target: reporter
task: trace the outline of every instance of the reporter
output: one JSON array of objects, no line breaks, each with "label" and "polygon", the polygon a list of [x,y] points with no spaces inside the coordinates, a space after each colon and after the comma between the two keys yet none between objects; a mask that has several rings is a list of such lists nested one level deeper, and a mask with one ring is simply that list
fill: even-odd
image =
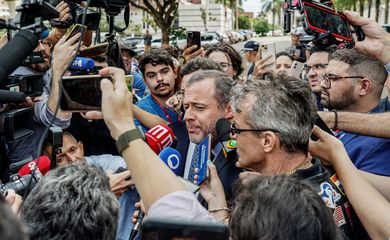
[{"label": "reporter", "polygon": [[332,165],[342,183],[349,200],[362,223],[368,232],[371,238],[376,239],[387,239],[390,235],[390,207],[389,203],[381,194],[376,191],[372,185],[367,181],[353,164],[349,158],[343,145],[338,139],[324,132],[316,126],[313,128],[313,134],[320,140],[316,141],[310,141],[309,146],[309,150],[312,155],[320,158],[323,164]]}]

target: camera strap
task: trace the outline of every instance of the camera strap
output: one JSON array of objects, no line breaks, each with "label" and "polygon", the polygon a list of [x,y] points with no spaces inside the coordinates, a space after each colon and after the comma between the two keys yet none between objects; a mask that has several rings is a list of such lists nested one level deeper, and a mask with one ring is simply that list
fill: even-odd
[{"label": "camera strap", "polygon": [[130,9],[129,5],[126,5],[124,13],[124,17],[125,27],[123,28],[121,28],[115,25],[113,27],[116,32],[123,32],[128,27],[129,23]]}]

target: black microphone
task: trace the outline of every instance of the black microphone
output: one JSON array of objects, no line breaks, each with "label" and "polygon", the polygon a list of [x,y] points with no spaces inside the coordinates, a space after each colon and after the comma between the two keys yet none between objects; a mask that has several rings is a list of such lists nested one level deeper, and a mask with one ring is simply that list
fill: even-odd
[{"label": "black microphone", "polygon": [[5,90],[1,90],[0,88],[0,103],[24,103],[26,99],[26,95],[22,92],[11,91]]},{"label": "black microphone", "polygon": [[17,26],[10,24],[7,23],[6,20],[2,19],[0,19],[0,29],[5,29],[16,30],[20,29]]},{"label": "black microphone", "polygon": [[21,65],[23,61],[31,54],[38,44],[38,37],[29,30],[21,30],[2,48],[0,50],[0,85],[4,85],[3,84],[8,75],[12,73],[15,69]]},{"label": "black microphone", "polygon": [[222,143],[223,147],[222,149],[223,151],[224,156],[228,159],[235,159],[236,157],[236,150],[237,146],[236,141],[237,140],[231,139],[230,135],[231,131],[231,124],[228,120],[224,118],[220,118],[217,122],[216,125],[216,129],[217,137],[218,141]]},{"label": "black microphone", "polygon": [[141,209],[140,207],[139,212],[137,219],[137,222],[134,224],[132,229],[130,233],[129,240],[133,240],[136,236],[139,231],[140,226],[142,222],[144,215],[144,214]]}]

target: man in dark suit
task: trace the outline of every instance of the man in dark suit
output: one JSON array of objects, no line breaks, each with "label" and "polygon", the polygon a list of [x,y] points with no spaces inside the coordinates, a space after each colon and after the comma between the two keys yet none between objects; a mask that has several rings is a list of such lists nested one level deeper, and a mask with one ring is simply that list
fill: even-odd
[{"label": "man in dark suit", "polygon": [[177,150],[181,153],[183,159],[185,159],[185,164],[181,168],[184,178],[194,181],[194,167],[193,162],[196,161],[193,156],[198,144],[210,133],[212,137],[211,149],[212,155],[211,159],[216,166],[218,174],[224,187],[228,200],[232,200],[232,185],[238,177],[240,170],[235,165],[234,159],[227,159],[222,151],[223,145],[217,141],[216,126],[217,120],[221,118],[232,119],[232,113],[229,106],[229,93],[233,85],[233,80],[225,74],[219,71],[211,70],[196,72],[189,80],[185,82],[184,89],[184,97],[183,104],[185,111],[184,119],[186,125],[177,123],[171,126],[178,140]]}]

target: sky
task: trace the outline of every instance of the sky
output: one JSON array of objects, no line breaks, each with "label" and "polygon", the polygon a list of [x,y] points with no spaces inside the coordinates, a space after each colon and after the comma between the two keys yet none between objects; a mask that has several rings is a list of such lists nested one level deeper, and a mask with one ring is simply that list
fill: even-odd
[{"label": "sky", "polygon": [[260,4],[261,0],[243,0],[243,7],[245,11],[250,12],[255,12],[255,16],[258,14],[256,13],[260,11]]}]

